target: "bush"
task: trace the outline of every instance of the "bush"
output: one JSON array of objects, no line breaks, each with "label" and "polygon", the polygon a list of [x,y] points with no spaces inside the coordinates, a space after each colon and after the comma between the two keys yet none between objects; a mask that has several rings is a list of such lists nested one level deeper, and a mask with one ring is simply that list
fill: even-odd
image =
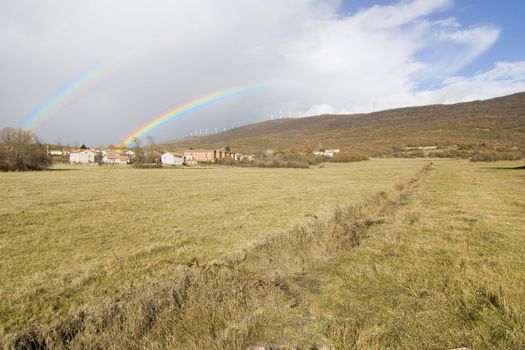
[{"label": "bush", "polygon": [[271,159],[269,160],[260,160],[249,161],[242,161],[222,160],[216,164],[237,166],[244,167],[250,167],[273,168],[300,168],[304,169],[309,168],[309,163],[302,161],[291,161]]},{"label": "bush", "polygon": [[0,170],[5,171],[13,171],[42,170],[48,168],[51,164],[51,160],[47,153],[45,146],[41,143],[33,132],[27,130],[8,128],[0,130]]},{"label": "bush", "polygon": [[323,161],[323,157],[316,156],[310,153],[300,153],[292,151],[288,151],[290,152],[285,152],[281,154],[276,155],[275,160],[280,161],[295,162],[304,163],[308,165],[317,165]]},{"label": "bush", "polygon": [[505,152],[485,151],[475,151],[470,160],[473,162],[488,161],[511,160],[520,160],[522,157],[522,155],[516,152]]},{"label": "bush", "polygon": [[133,163],[132,166],[132,168],[141,169],[155,169],[162,168],[162,164],[148,163]]},{"label": "bush", "polygon": [[248,167],[280,168],[309,168],[309,165],[314,165],[318,164],[322,161],[316,157],[305,154],[295,153],[293,151],[285,153],[283,152],[260,159],[256,159],[252,161],[246,160],[239,161],[228,158],[222,159],[215,163],[221,165],[226,165]]},{"label": "bush", "polygon": [[239,161],[229,158],[224,158],[217,161],[216,164],[225,165],[238,165]]},{"label": "bush", "polygon": [[367,160],[370,159],[365,155],[358,153],[344,152],[340,152],[336,154],[335,153],[334,157],[328,159],[328,161],[333,162],[337,162],[341,163],[348,162],[355,162]]},{"label": "bush", "polygon": [[299,161],[274,160],[256,160],[252,162],[249,166],[268,168],[309,168],[309,167],[308,163]]},{"label": "bush", "polygon": [[472,152],[467,150],[445,149],[446,150],[441,150],[433,151],[428,153],[428,156],[432,158],[457,158],[466,159],[470,157],[472,153]]}]

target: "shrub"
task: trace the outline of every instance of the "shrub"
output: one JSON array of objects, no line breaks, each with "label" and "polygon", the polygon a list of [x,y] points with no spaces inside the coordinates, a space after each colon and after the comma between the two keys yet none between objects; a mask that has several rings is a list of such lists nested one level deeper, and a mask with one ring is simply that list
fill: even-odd
[{"label": "shrub", "polygon": [[239,161],[229,158],[224,158],[217,161],[216,164],[225,165],[238,165]]},{"label": "shrub", "polygon": [[252,166],[258,167],[275,168],[309,168],[309,166],[307,162],[298,161],[276,160],[256,160],[252,162]]},{"label": "shrub", "polygon": [[505,152],[485,151],[475,151],[470,159],[472,162],[487,161],[511,160],[518,160],[522,158],[522,155],[516,152]]},{"label": "shrub", "polygon": [[140,169],[155,169],[162,168],[162,164],[148,163],[133,163],[132,166],[133,168]]},{"label": "shrub", "polygon": [[280,154],[281,155],[271,157],[264,159],[258,159],[251,161],[245,160],[241,161],[237,161],[232,159],[222,159],[215,164],[236,166],[251,167],[276,168],[309,168],[309,165],[319,164],[320,160],[315,160],[311,157],[300,155],[295,155],[291,156]]},{"label": "shrub", "polygon": [[30,131],[21,129],[5,128],[0,131],[0,170],[5,171],[15,171],[40,170],[48,168],[51,164],[51,160],[47,153],[45,146],[39,141],[35,134]]},{"label": "shrub", "polygon": [[292,151],[284,153],[278,154],[275,159],[279,161],[285,161],[305,163],[308,165],[316,165],[322,162],[323,161],[323,157],[316,156],[310,153],[300,153]]},{"label": "shrub", "polygon": [[370,159],[365,155],[358,153],[344,152],[340,152],[334,155],[334,157],[330,158],[329,157],[329,161],[334,162],[338,162],[342,163],[349,162],[355,162],[367,160]]},{"label": "shrub", "polygon": [[472,153],[471,151],[464,150],[448,149],[444,149],[446,150],[441,150],[433,151],[428,153],[428,156],[432,158],[457,158],[466,159],[470,157]]},{"label": "shrub", "polygon": [[300,168],[304,169],[309,168],[309,164],[306,162],[297,161],[275,160],[277,159],[269,160],[260,160],[249,161],[240,161],[242,162],[228,160],[219,162],[216,164],[237,166],[244,167],[251,167],[272,168]]}]

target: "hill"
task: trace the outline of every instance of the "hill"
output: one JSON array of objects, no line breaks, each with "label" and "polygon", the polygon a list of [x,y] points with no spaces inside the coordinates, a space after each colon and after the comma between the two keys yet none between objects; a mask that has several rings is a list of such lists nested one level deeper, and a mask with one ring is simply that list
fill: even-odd
[{"label": "hill", "polygon": [[442,148],[452,145],[469,148],[485,147],[504,150],[514,147],[525,149],[525,92],[481,101],[477,101],[446,105],[434,105],[400,108],[365,114],[341,115],[325,115],[303,118],[290,118],[260,122],[240,127],[216,134],[172,141],[169,145],[182,148],[202,148],[223,147],[228,144],[232,149],[244,152],[260,152],[270,148],[282,150],[283,149],[310,150],[320,148],[336,148],[349,149],[374,155],[391,154],[395,149],[410,146],[421,146],[436,145]]}]

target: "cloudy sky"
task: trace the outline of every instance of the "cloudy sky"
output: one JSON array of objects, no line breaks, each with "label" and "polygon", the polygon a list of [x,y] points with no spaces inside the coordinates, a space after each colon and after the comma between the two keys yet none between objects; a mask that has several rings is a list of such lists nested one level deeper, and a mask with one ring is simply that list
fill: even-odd
[{"label": "cloudy sky", "polygon": [[264,86],[247,93],[230,97],[172,119],[149,133],[158,141],[183,137],[195,132],[212,132],[270,118],[336,113],[364,112],[402,106],[454,102],[489,98],[525,90],[525,50],[522,43],[525,28],[520,17],[525,11],[524,1],[432,0],[310,0],[203,0],[90,0],[0,0],[0,127],[31,127],[44,141],[96,145],[117,143],[159,115],[191,100],[216,91],[234,87]]}]

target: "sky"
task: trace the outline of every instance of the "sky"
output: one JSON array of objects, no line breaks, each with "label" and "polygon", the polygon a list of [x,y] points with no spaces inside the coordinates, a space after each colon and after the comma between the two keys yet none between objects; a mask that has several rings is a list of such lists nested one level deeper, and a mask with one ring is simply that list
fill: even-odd
[{"label": "sky", "polygon": [[219,132],[229,128],[279,117],[300,117],[329,113],[360,113],[404,106],[460,102],[501,96],[525,90],[525,50],[523,45],[525,2],[518,0],[489,1],[485,0],[221,0],[95,0],[87,1],[55,0],[0,0],[0,127],[30,128],[45,142],[96,146],[117,144],[158,117],[200,98],[233,88],[248,92],[224,97],[178,115],[153,128],[140,137],[152,136],[158,142],[199,134]]}]

